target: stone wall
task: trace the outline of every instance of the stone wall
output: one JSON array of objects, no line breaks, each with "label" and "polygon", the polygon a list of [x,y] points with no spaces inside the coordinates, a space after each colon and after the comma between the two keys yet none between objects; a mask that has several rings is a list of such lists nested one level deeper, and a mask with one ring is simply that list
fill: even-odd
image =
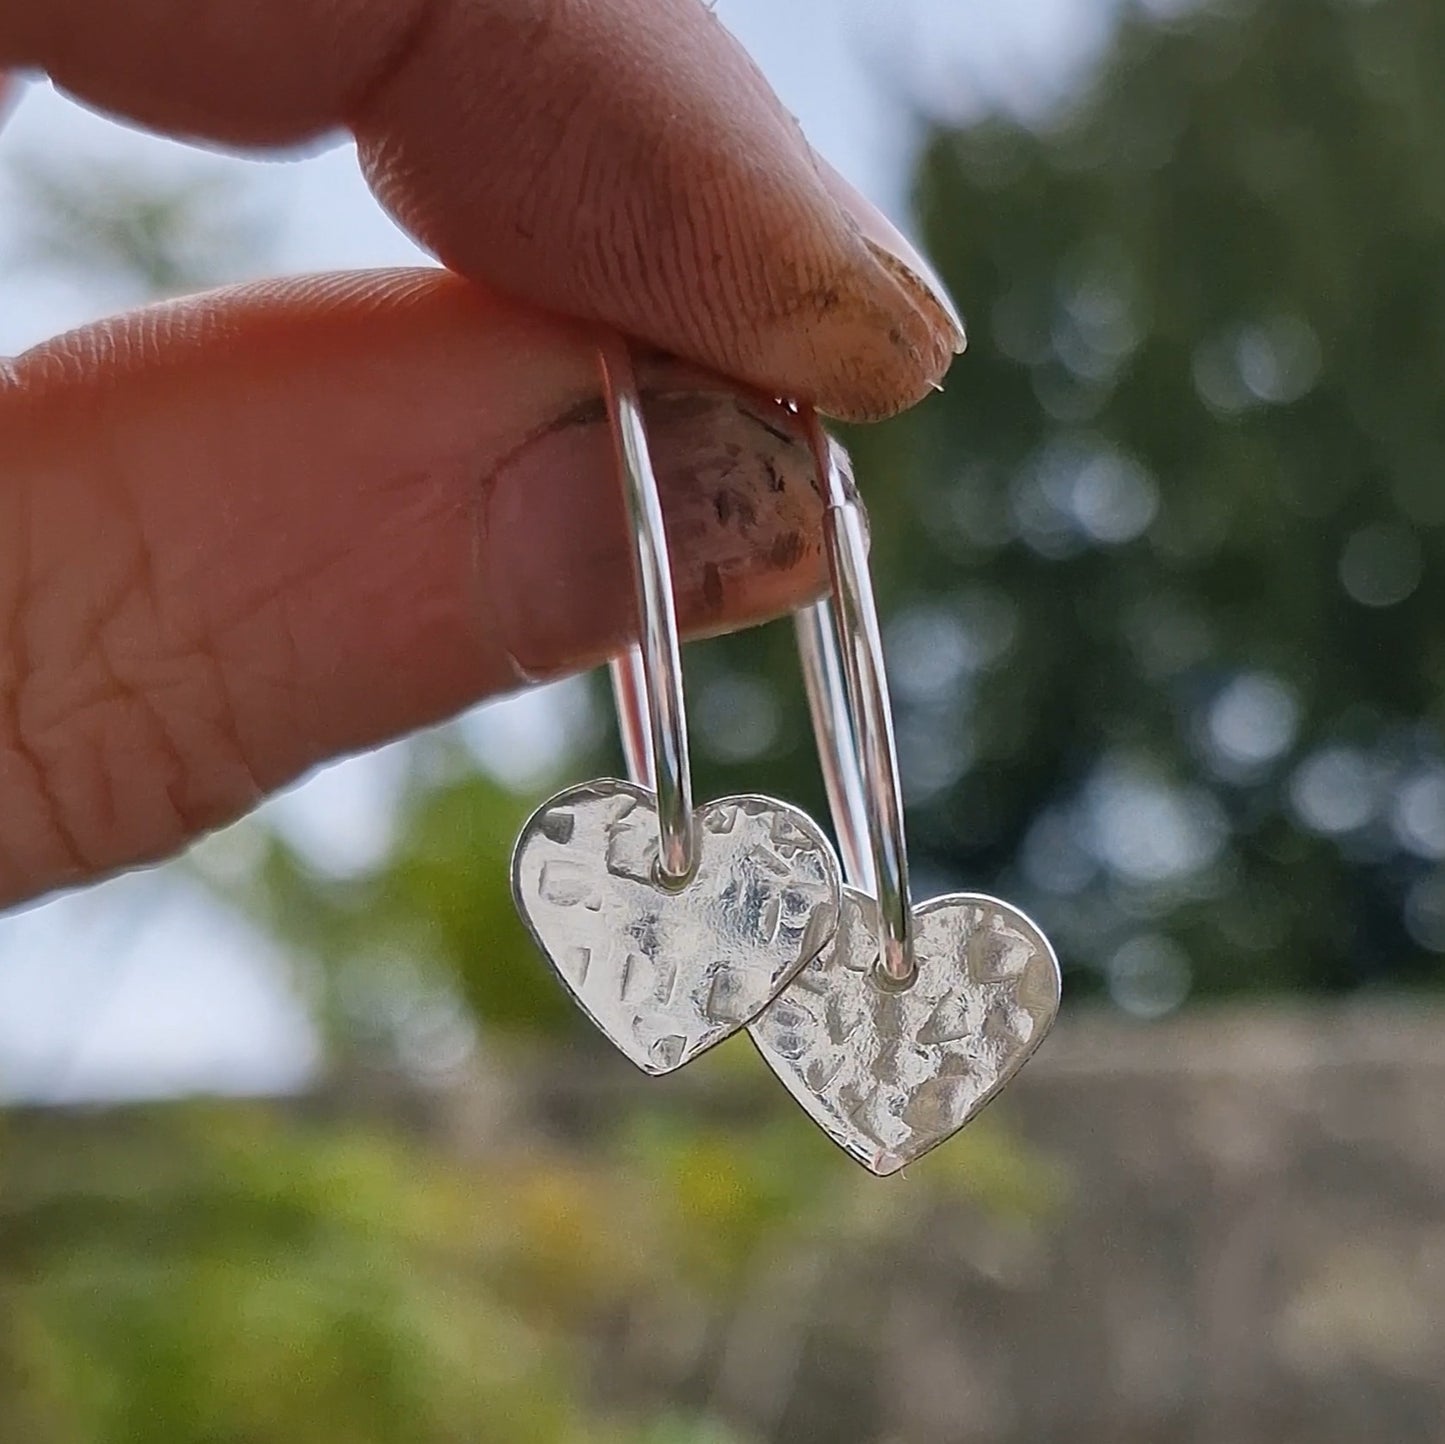
[{"label": "stone wall", "polygon": [[[1445,1439],[1445,1009],[1405,1006],[1197,1012],[1147,1029],[1100,1017],[1066,1021],[993,1112],[1047,1168],[1056,1196],[1027,1224],[960,1208],[932,1217],[920,1235],[863,1257],[802,1258],[768,1273],[725,1328],[680,1341],[673,1319],[664,1338],[639,1318],[609,1352],[606,1377],[616,1389],[665,1397],[693,1392],[767,1439],[805,1444],[1428,1444]],[[593,1085],[571,1109],[605,1108]]]},{"label": "stone wall", "polygon": [[[1385,1444],[1445,1444],[1445,1006],[1407,1005],[1199,1011],[1144,1029],[1104,1016],[1070,1016],[980,1126],[1010,1140],[1012,1211],[955,1203],[931,1208],[913,1229],[879,1246],[798,1248],[766,1264],[729,1312],[671,1297],[643,1302],[598,1337],[597,1389],[612,1400],[706,1406],[769,1444]],[[723,1115],[778,1105],[765,1079],[733,1096],[730,1069],[701,1066],[658,1084],[621,1065],[578,1067],[554,1056],[533,1074],[514,1069],[454,1095],[397,1095],[393,1085],[357,1080],[295,1105],[308,1113],[387,1114],[401,1127],[477,1156],[540,1131],[571,1135],[584,1148],[635,1089]],[[115,1129],[119,1118],[31,1118],[32,1142],[56,1126]],[[907,1177],[863,1188],[909,1189]]]},{"label": "stone wall", "polygon": [[1004,1105],[1022,1136],[1065,1170],[1067,1198],[1050,1223],[1018,1238],[963,1220],[937,1250],[965,1266],[923,1267],[895,1302],[897,1339],[878,1417],[894,1438],[911,1441],[1099,1441],[1171,1444],[1433,1444],[1445,1435],[1445,1014],[1405,1010],[1195,1015],[1147,1032],[1100,1022],[1063,1029]]}]

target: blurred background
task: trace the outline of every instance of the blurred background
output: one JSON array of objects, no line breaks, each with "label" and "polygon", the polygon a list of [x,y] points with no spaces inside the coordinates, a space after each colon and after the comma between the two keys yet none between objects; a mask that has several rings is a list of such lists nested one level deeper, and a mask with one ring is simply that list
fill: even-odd
[{"label": "blurred background", "polygon": [[[645,1081],[579,1024],[514,920],[505,865],[518,822],[551,787],[619,767],[604,688],[595,677],[510,700],[319,775],[174,863],[0,921],[0,1439],[17,1444],[461,1444],[839,1444],[1321,1444],[1445,1439],[1445,403],[1445,10],[1434,0],[890,0],[716,0],[822,150],[924,242],[967,314],[972,344],[945,393],[896,422],[848,434],[871,513],[919,894],[965,886],[1011,897],[1050,930],[1065,966],[1065,1018],[1003,1102],[900,1180],[873,1182],[814,1131],[737,1040],[663,1085]],[[201,154],[113,127],[32,85],[0,149],[0,352],[145,299],[273,271],[411,262],[418,253],[368,199],[348,148],[265,166]],[[687,650],[698,794],[760,789],[824,810],[789,631],[783,624]]]}]

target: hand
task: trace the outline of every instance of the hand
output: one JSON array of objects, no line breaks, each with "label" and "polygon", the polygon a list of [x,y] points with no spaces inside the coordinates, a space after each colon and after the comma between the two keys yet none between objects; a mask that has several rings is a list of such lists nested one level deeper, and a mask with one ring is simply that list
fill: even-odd
[{"label": "hand", "polygon": [[664,352],[642,368],[686,629],[717,631],[789,609],[821,585],[818,510],[805,453],[774,395],[803,399],[850,420],[883,416],[915,402],[942,374],[963,336],[944,295],[896,232],[813,154],[749,60],[699,0],[0,0],[0,69],[40,68],[87,103],[156,129],[237,147],[291,145],[348,127],[377,197],[450,268],[280,280],[187,299],[88,327],[0,365],[0,902],[10,902],[167,854],[319,762],[442,718],[491,693],[597,663],[632,634],[629,563],[591,347],[599,322]]}]

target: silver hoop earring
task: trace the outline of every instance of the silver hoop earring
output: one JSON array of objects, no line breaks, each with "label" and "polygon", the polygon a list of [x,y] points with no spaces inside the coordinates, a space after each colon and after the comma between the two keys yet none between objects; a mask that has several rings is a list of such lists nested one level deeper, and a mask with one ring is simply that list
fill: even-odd
[{"label": "silver hoop earring", "polygon": [[874,602],[863,517],[842,483],[839,453],[812,412],[803,415],[826,496],[825,528],[831,584],[831,597],[798,615],[797,632],[806,688],[845,874],[841,913],[833,939],[749,1029],[760,1053],[803,1109],[845,1151],[877,1175],[894,1173],[952,1135],[994,1098],[1041,1043],[1057,1014],[1062,983],[1054,950],[1038,927],[1014,906],[981,894],[950,894],[911,904],[904,818],[880,632]]},{"label": "silver hoop earring", "polygon": [[542,804],[523,827],[512,859],[512,892],[528,930],[576,1002],[614,1045],[647,1074],[667,1074],[748,1024],[828,942],[836,928],[840,896],[839,868],[828,838],[804,812],[768,797],[742,794],[693,807],[680,651],[666,535],[630,352],[624,340],[608,337],[599,346],[604,388],[631,541],[639,619],[640,651],[612,668],[631,780],[604,778],[567,788]]}]

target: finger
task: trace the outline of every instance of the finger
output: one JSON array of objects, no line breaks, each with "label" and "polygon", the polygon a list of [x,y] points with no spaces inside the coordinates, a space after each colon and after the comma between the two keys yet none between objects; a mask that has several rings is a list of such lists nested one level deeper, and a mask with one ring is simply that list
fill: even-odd
[{"label": "finger", "polygon": [[39,66],[87,101],[159,129],[243,145],[291,144],[344,124],[356,132],[363,167],[380,198],[409,229],[454,270],[550,310],[601,321],[775,394],[810,400],[839,417],[870,420],[916,402],[942,375],[963,339],[956,315],[928,269],[882,216],[820,163],[746,54],[700,0],[129,0],[0,0],[0,64]]},{"label": "finger", "polygon": [[[635,636],[630,554],[592,351],[583,329],[485,296],[441,270],[320,278],[231,290],[137,313],[57,339],[0,371],[0,902],[166,854],[321,761],[450,716],[479,697],[596,663]],[[806,452],[784,410],[680,363],[644,365],[642,379],[673,550],[680,619],[688,632],[720,630],[787,610],[822,587],[821,510]]]}]

